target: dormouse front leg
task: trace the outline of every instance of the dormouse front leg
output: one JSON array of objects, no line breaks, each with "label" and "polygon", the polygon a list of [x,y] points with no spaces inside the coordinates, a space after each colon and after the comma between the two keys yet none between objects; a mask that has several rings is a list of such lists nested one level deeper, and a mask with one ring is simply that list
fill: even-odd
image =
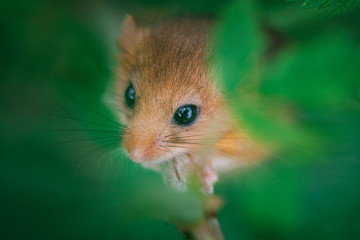
[{"label": "dormouse front leg", "polygon": [[188,187],[188,179],[191,172],[193,168],[192,163],[188,157],[184,156],[185,157],[178,158],[174,158],[170,160],[163,163],[161,167],[161,171],[165,182],[169,187],[176,190],[176,191],[183,192],[187,191]]},{"label": "dormouse front leg", "polygon": [[161,171],[165,181],[167,185],[171,188],[181,192],[187,191],[190,177],[195,175],[199,177],[201,191],[206,194],[214,194],[214,185],[218,178],[217,173],[213,169],[210,162],[209,162],[204,165],[199,165],[195,164],[194,159],[189,155],[185,155],[185,156],[174,158],[162,164]]}]

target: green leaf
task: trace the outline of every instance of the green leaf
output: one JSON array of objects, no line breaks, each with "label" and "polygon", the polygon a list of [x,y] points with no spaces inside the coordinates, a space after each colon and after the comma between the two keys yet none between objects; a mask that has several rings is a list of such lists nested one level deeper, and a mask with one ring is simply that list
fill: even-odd
[{"label": "green leaf", "polygon": [[360,0],[305,0],[302,7],[306,9],[311,8],[317,8],[321,9],[323,8],[330,7],[330,10],[328,11],[328,15],[332,15],[341,13],[346,14],[360,6]]},{"label": "green leaf", "polygon": [[306,0],[303,5],[302,7],[305,8],[321,8],[327,5],[328,3],[329,5],[329,0]]},{"label": "green leaf", "polygon": [[[244,106],[242,112],[246,125],[252,129],[261,133],[271,142],[283,146],[300,146],[308,148],[312,146],[320,150],[329,144],[335,145],[338,138],[342,135],[341,131],[355,126],[349,119],[340,117],[346,115],[348,111],[356,110],[346,105],[348,101],[354,101],[353,87],[358,85],[358,67],[360,63],[360,55],[353,53],[354,41],[339,31],[337,35],[323,35],[296,50],[289,51],[278,59],[267,66],[262,74],[259,92],[255,89],[252,96],[254,100],[242,101]],[[261,118],[263,122],[254,121],[254,116]],[[359,119],[360,115],[355,114],[352,119]],[[271,135],[270,132],[276,132],[276,135]],[[353,141],[350,137],[347,141]]]},{"label": "green leaf", "polygon": [[348,13],[360,5],[360,1],[358,0],[334,0],[334,2],[328,13],[328,15],[332,15],[340,13],[344,13],[344,14]]},{"label": "green leaf", "polygon": [[258,60],[262,49],[262,36],[259,29],[259,25],[253,1],[244,0],[242,1],[236,1],[225,9],[222,13],[223,19],[217,27],[214,33],[216,47],[214,56],[215,60],[215,65],[218,70],[218,78],[224,83],[227,90],[232,91],[237,84],[244,82],[247,77],[253,70],[253,68]]}]

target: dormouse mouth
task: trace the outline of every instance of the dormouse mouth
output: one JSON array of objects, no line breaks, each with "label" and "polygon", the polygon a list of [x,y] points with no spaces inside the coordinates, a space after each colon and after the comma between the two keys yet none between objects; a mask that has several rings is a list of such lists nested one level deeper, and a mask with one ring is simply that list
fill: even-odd
[{"label": "dormouse mouth", "polygon": [[[193,163],[191,159],[191,157],[189,153],[179,153],[179,154],[171,156],[168,156],[152,160],[148,161],[141,162],[140,164],[145,167],[152,168],[154,168],[160,171],[160,165],[167,163],[174,162],[180,162],[183,164],[191,164]],[[158,168],[159,166],[159,169],[156,168]]]},{"label": "dormouse mouth", "polygon": [[169,157],[165,157],[152,160],[145,161],[141,162],[139,162],[142,166],[147,167],[153,167],[161,164],[165,162],[171,161],[173,159],[177,157],[175,156],[171,156]]},{"label": "dormouse mouth", "polygon": [[138,129],[138,125],[137,127],[128,133],[124,138],[122,143],[123,147],[127,154],[133,162],[139,163],[145,166],[150,165],[154,165],[162,163],[175,158],[180,158],[185,153],[189,153],[189,149],[179,143],[179,147],[166,139],[166,138],[161,136],[161,134],[153,134],[149,133],[144,135],[138,134],[145,129]]}]

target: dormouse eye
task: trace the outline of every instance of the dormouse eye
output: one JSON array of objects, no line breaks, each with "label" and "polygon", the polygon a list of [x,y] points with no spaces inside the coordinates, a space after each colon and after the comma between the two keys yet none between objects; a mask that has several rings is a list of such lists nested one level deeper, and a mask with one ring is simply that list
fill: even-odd
[{"label": "dormouse eye", "polygon": [[173,117],[173,121],[177,124],[181,126],[189,126],[195,123],[199,113],[199,110],[197,106],[196,105],[188,104],[183,106],[182,106],[177,109]]},{"label": "dormouse eye", "polygon": [[134,108],[135,100],[135,92],[134,88],[132,84],[130,84],[127,88],[125,92],[125,99],[127,106],[131,108],[131,109]]}]

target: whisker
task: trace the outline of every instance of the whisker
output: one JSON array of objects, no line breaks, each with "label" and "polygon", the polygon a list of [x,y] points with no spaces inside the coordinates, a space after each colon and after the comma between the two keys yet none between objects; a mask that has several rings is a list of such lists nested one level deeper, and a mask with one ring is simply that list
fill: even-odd
[{"label": "whisker", "polygon": [[107,125],[91,121],[82,119],[76,117],[68,116],[70,117],[58,115],[52,115],[46,114],[46,116],[51,117],[53,117],[60,118],[73,120],[86,123],[90,124],[104,127],[109,128],[118,128],[115,126]]},{"label": "whisker", "polygon": [[176,132],[174,133],[163,137],[167,138],[171,136],[173,136],[177,134],[180,134]]},{"label": "whisker", "polygon": [[73,129],[69,128],[70,129],[54,129],[42,130],[38,130],[35,132],[46,133],[63,132],[91,132],[108,133],[122,133],[123,131],[119,129],[118,131],[112,130],[107,130],[89,129],[80,129],[82,128],[77,129]]},{"label": "whisker", "polygon": [[259,168],[260,168],[268,175],[273,178],[277,177],[276,176],[274,173],[267,168],[262,165],[264,164],[261,164],[261,163],[257,161],[252,161],[254,162],[249,163],[249,166],[254,165]]},{"label": "whisker", "polygon": [[104,118],[104,119],[109,121],[110,122],[119,126],[120,125],[121,127],[121,124],[111,119],[100,113],[94,109],[87,105],[75,99],[71,98],[70,99],[78,104],[83,106],[91,111]]},{"label": "whisker", "polygon": [[[205,139],[197,139],[193,141],[195,142],[188,141],[190,140],[184,141],[185,140],[179,141],[169,141],[166,143],[178,144],[182,144],[197,145],[201,146],[210,145],[236,145],[236,143],[230,142],[223,142],[218,140],[225,140],[229,139],[231,140],[234,138],[224,138],[222,139],[209,139],[211,140]],[[248,139],[246,138],[241,138],[237,139],[234,140],[244,139]],[[192,140],[194,139],[189,139]],[[196,142],[197,141],[199,142]]]},{"label": "whisker", "polygon": [[170,154],[172,156],[170,157],[176,158],[176,155],[173,153],[172,153],[171,149],[169,149],[163,146],[165,149],[163,149],[159,147],[159,150]]},{"label": "whisker", "polygon": [[171,147],[176,148],[181,148],[185,149],[198,150],[197,148],[194,148],[187,146],[180,145],[182,146],[176,145],[166,145],[171,148]]},{"label": "whisker", "polygon": [[117,136],[112,136],[114,137],[108,136],[102,136],[98,137],[94,137],[85,139],[75,139],[66,141],[62,141],[54,143],[53,143],[54,145],[65,144],[71,143],[86,142],[93,142],[99,140],[105,140],[110,139],[115,140],[119,140],[119,143],[122,138]]},{"label": "whisker", "polygon": [[111,163],[112,166],[114,161],[113,156],[113,154],[115,150],[115,149],[113,150],[108,151],[110,152],[106,152],[104,155],[106,156],[101,156],[98,161],[97,165],[96,174],[98,177],[99,173],[99,171],[102,164],[103,166],[104,160],[105,162],[107,158]]},{"label": "whisker", "polygon": [[[207,136],[216,135],[220,135],[217,133],[209,133],[205,134],[206,133],[202,134],[197,134],[193,135],[183,136],[175,137],[178,138],[183,138],[192,137]],[[166,138],[170,136],[172,136],[180,133],[175,133],[167,136],[165,136]]]},{"label": "whisker", "polygon": [[[201,145],[201,143],[193,142],[178,141],[172,141],[174,142],[169,142],[169,143],[174,144],[178,144],[193,145]],[[204,143],[203,145],[205,145]]]},{"label": "whisker", "polygon": [[201,141],[212,140],[232,140],[249,139],[253,139],[255,138],[245,137],[226,137],[210,138],[198,138],[184,137],[174,138],[176,137],[172,138],[169,139],[171,140],[179,140],[177,139],[184,140],[182,139],[187,140]]},{"label": "whisker", "polygon": [[105,147],[115,145],[116,141],[111,140],[109,141],[108,141],[104,144],[98,146],[89,151],[80,158],[80,161],[75,170],[74,175],[72,181],[73,183],[78,172],[86,157],[91,154],[94,154],[100,151]]}]

